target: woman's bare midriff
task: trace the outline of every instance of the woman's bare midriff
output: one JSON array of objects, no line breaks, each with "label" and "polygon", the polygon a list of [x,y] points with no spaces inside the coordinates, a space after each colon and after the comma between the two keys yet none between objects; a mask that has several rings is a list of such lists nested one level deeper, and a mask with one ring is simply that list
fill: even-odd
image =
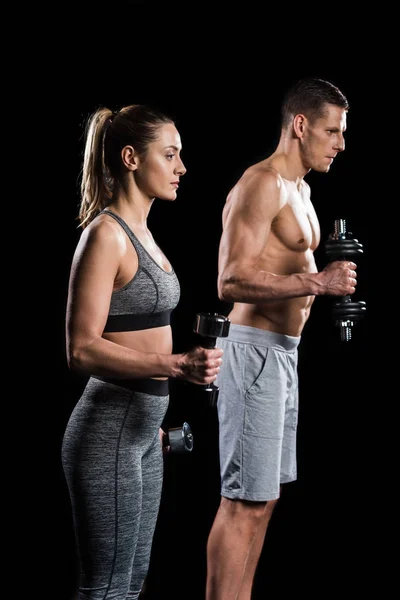
[{"label": "woman's bare midriff", "polygon": [[[103,337],[108,340],[125,347],[142,352],[165,354],[171,354],[173,348],[172,331],[170,325],[144,330],[135,331],[104,333]],[[165,378],[154,378],[157,379],[167,379]]]}]

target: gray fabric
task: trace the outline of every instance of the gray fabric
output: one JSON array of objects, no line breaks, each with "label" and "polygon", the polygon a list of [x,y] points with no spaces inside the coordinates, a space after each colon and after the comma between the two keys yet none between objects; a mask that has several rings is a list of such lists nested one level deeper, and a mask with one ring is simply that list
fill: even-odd
[{"label": "gray fabric", "polygon": [[296,455],[296,436],[298,413],[297,349],[300,339],[250,327],[231,324],[228,338],[218,338],[216,345],[224,350],[222,366],[216,382],[219,388],[218,405],[220,466],[221,472],[221,495],[228,498],[258,501],[266,501],[278,498],[280,485],[295,480],[297,476]]},{"label": "gray fabric", "polygon": [[132,280],[119,290],[113,291],[110,306],[109,315],[137,314],[136,315],[156,313],[174,309],[178,303],[180,296],[180,286],[175,271],[166,272],[157,264],[128,226],[120,217],[108,210],[106,210],[99,214],[106,214],[114,218],[122,227],[131,241],[138,255],[138,269]]},{"label": "gray fabric", "polygon": [[79,600],[133,600],[138,598],[149,566],[151,547],[160,504],[163,474],[163,458],[159,430],[168,406],[169,396],[158,396],[130,390],[91,378],[72,413],[64,435],[62,447],[62,462],[70,494],[81,569],[81,585],[79,591]]}]

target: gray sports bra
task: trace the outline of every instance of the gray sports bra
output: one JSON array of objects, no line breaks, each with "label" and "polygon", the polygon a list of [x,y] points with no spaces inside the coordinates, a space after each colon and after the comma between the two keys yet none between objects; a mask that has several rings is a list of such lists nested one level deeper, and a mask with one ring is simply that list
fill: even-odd
[{"label": "gray sports bra", "polygon": [[106,214],[114,218],[122,227],[131,241],[138,255],[138,270],[132,279],[122,288],[113,292],[110,304],[109,314],[104,331],[107,332],[132,331],[164,326],[169,324],[172,311],[179,302],[180,294],[180,286],[175,271],[167,272],[160,267],[147,251],[122,218],[107,209],[98,214]]}]

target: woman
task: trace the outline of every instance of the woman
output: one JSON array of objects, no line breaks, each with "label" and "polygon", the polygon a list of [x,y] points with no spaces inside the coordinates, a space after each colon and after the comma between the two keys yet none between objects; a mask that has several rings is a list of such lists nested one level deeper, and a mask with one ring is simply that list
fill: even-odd
[{"label": "woman", "polygon": [[62,445],[62,461],[71,499],[80,568],[79,600],[138,599],[149,566],[151,547],[159,509],[162,486],[163,462],[160,428],[168,406],[168,378],[180,378],[196,384],[206,384],[215,381],[221,362],[222,350],[197,347],[186,353],[173,354],[170,314],[179,301],[180,291],[177,275],[147,228],[147,218],[155,198],[172,201],[176,199],[180,178],[187,172],[180,156],[182,142],[173,120],[143,105],[130,105],[115,113],[105,108],[98,109],[88,118],[82,173],[79,219],[82,231],[72,262],[68,295],[66,322],[67,355],[69,367],[89,375],[88,382],[68,422]]}]

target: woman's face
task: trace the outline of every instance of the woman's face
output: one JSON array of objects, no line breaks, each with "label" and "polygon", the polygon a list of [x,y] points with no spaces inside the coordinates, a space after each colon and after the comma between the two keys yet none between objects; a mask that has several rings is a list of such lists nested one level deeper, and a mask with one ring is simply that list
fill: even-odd
[{"label": "woman's face", "polygon": [[176,200],[180,177],[186,173],[186,169],[180,157],[182,145],[179,133],[174,124],[168,123],[160,127],[157,140],[151,143],[148,147],[146,155],[139,160],[138,166],[134,174],[136,182],[141,191],[151,198],[155,197],[167,200]]}]

